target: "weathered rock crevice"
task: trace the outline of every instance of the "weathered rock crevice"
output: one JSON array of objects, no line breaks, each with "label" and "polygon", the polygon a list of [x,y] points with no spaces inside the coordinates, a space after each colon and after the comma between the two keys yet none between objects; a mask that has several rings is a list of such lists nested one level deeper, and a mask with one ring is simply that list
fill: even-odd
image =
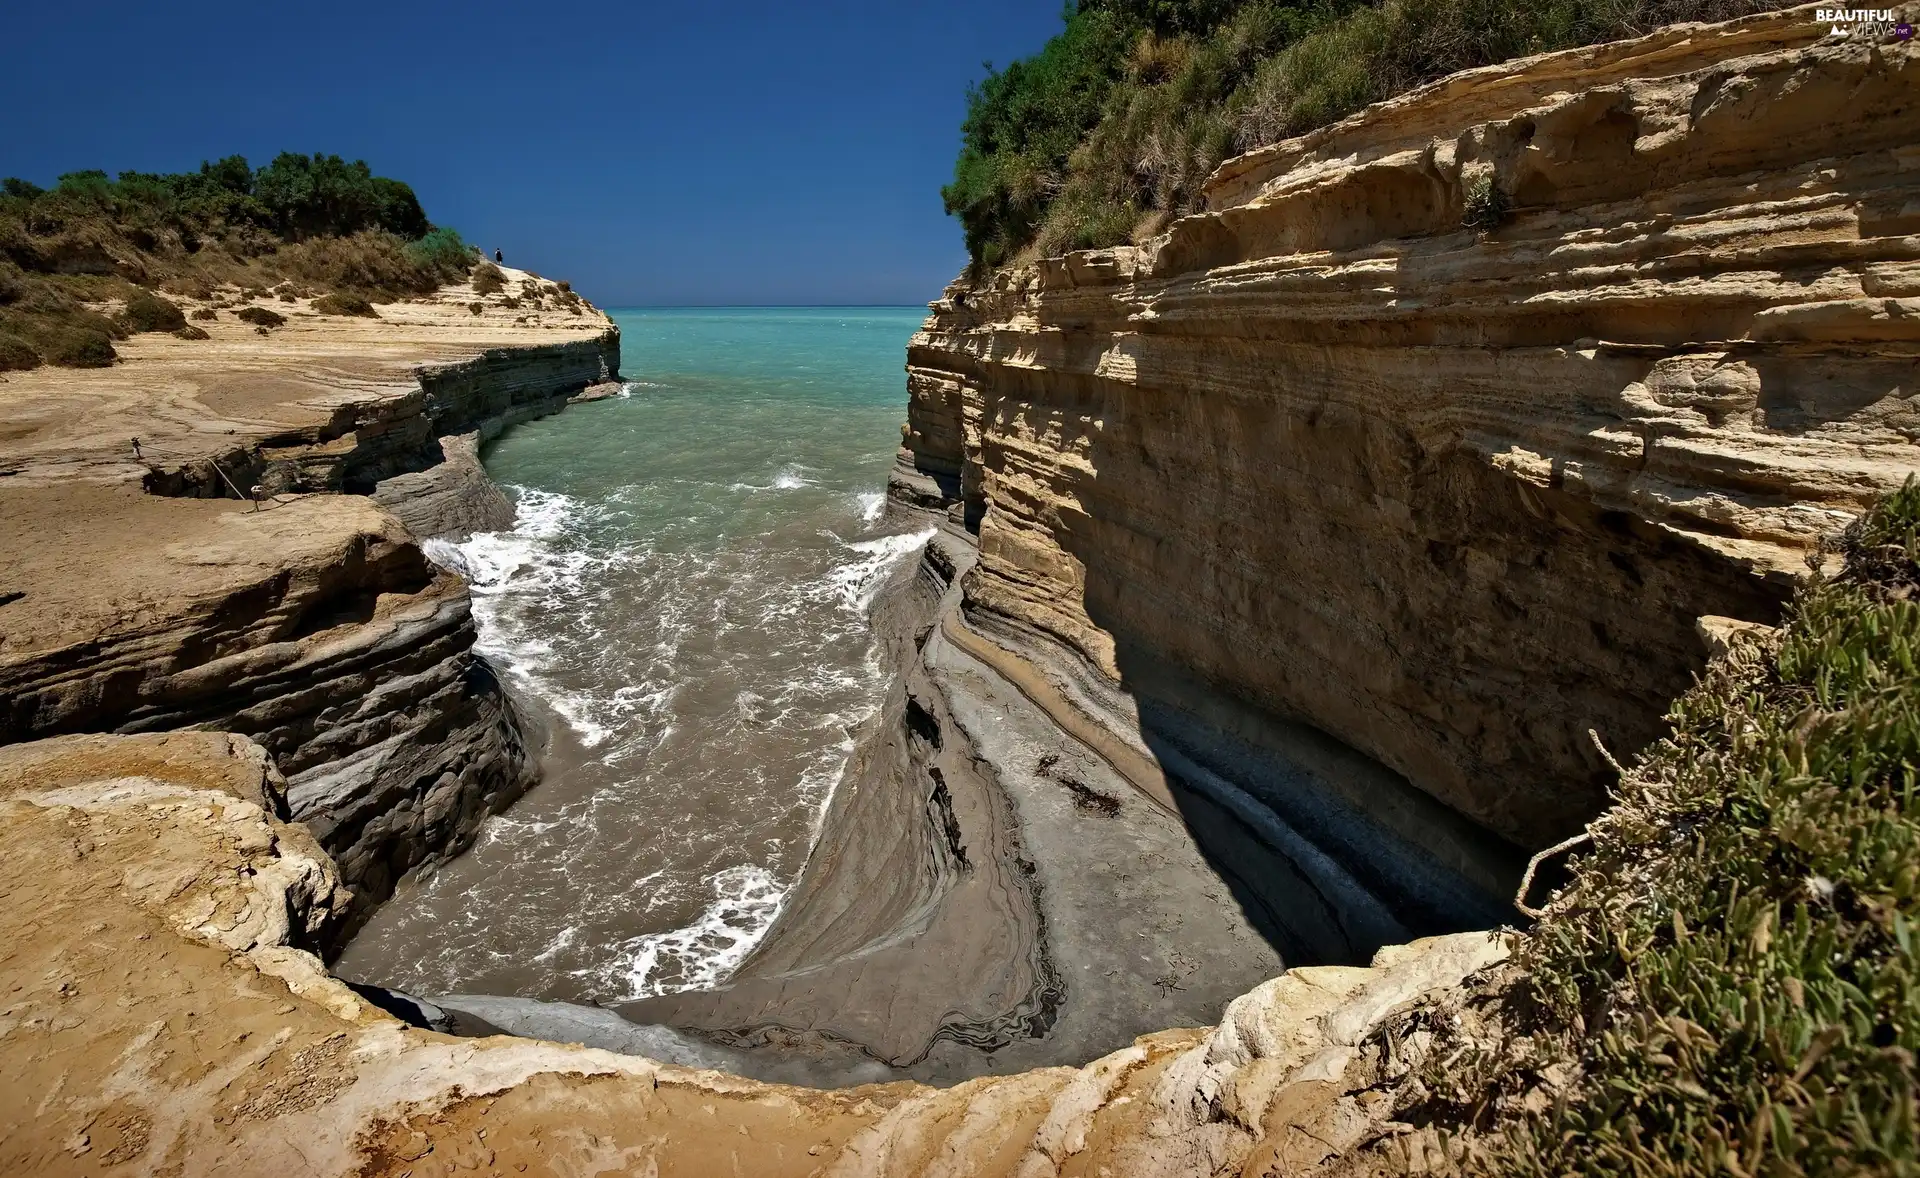
[{"label": "weathered rock crevice", "polygon": [[[7,501],[25,527],[42,518],[28,542],[72,562],[124,560],[130,546],[144,566],[123,585],[71,579],[69,566],[21,568],[23,595],[0,620],[0,744],[80,732],[228,731],[256,739],[286,777],[289,814],[313,830],[355,894],[348,918],[331,930],[341,942],[407,873],[463,851],[483,819],[525,792],[538,768],[513,703],[474,646],[476,636],[465,583],[427,562],[421,539],[512,525],[512,509],[479,469],[479,443],[510,425],[554,410],[618,372],[618,331],[604,321],[563,341],[471,348],[448,362],[411,365],[400,379],[336,376],[318,359],[285,374],[209,375],[186,409],[127,427],[143,443],[137,460],[70,483],[71,456],[29,434]],[[268,401],[221,432],[196,421],[236,389]],[[234,484],[258,502],[235,505]],[[179,498],[227,500],[190,507]],[[430,331],[419,350],[437,352]]]},{"label": "weathered rock crevice", "polygon": [[[1915,330],[1913,57],[1904,48],[1828,40],[1796,15],[1744,21],[1709,40],[1676,33],[1459,76],[1223,167],[1208,187],[1208,208],[1145,246],[1070,255],[948,291],[909,350],[911,404],[895,498],[947,510],[978,531],[981,561],[965,581],[965,624],[1047,678],[1068,725],[1101,727],[1132,747],[1135,783],[1153,792],[1163,779],[1257,800],[1408,930],[1497,914],[1516,856],[1574,831],[1603,805],[1609,771],[1586,731],[1624,752],[1643,746],[1707,654],[1694,629],[1703,614],[1770,622],[1816,540],[1913,468]],[[1275,738],[1305,728],[1386,767],[1386,778],[1335,774],[1332,794],[1292,789]],[[1514,198],[1510,220],[1487,235],[1460,228],[1467,186],[1485,175]],[[1358,947],[1393,925],[1348,929]]]},{"label": "weathered rock crevice", "polygon": [[[882,600],[876,625],[904,673],[860,743],[782,920],[728,987],[626,1012],[695,1031],[693,1040],[575,1018],[627,1049],[807,1080],[931,1079],[819,1093],[528,1039],[457,1040],[397,1023],[334,980],[311,954],[352,903],[310,831],[277,815],[280,795],[339,811],[344,871],[377,878],[380,848],[441,837],[412,799],[473,796],[472,766],[506,760],[498,691],[442,669],[474,667],[463,595],[424,566],[403,527],[366,496],[306,495],[265,510],[144,494],[122,439],[137,435],[162,470],[245,450],[316,408],[210,387],[176,429],[93,377],[53,392],[121,406],[91,441],[72,439],[44,400],[17,416],[50,423],[1,448],[0,563],[0,676],[6,739],[156,721],[252,726],[278,753],[222,732],[63,736],[0,750],[0,978],[10,994],[0,1070],[0,1165],[25,1173],[233,1172],[404,1175],[438,1169],[797,1175],[1227,1175],[1432,1172],[1388,1090],[1438,1066],[1429,1019],[1454,1020],[1508,939],[1472,931],[1369,949],[1437,922],[1486,920],[1520,854],[1576,826],[1600,804],[1605,769],[1587,728],[1622,755],[1657,732],[1659,711],[1705,658],[1704,636],[1770,619],[1818,538],[1920,464],[1912,379],[1920,353],[1920,158],[1913,47],[1834,38],[1803,10],[1681,30],[1462,74],[1220,169],[1205,212],[1144,247],[1075,255],[948,292],[909,353],[911,408],[893,501],[940,522],[923,558]],[[405,502],[454,528],[499,508],[471,497],[479,431],[461,431]],[[1513,219],[1484,237],[1457,228],[1465,189],[1486,174],[1514,196]],[[366,450],[372,473],[423,449],[399,437]],[[393,822],[327,800],[394,795]],[[1150,1031],[1225,1006],[1212,1030]],[[312,453],[294,464],[329,479],[340,462]],[[128,575],[112,555],[161,552]],[[188,345],[135,339],[130,356]]]}]

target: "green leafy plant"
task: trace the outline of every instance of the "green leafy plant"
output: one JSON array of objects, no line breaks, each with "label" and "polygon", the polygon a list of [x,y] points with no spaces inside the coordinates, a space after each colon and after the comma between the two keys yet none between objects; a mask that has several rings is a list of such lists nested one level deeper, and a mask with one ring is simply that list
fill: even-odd
[{"label": "green leafy plant", "polygon": [[0,335],[0,371],[16,371],[27,370],[37,367],[43,362],[38,351],[25,341],[13,336]]},{"label": "green leafy plant", "polygon": [[81,368],[110,367],[118,357],[108,332],[83,327],[61,326],[49,333],[41,350],[47,362],[59,366]]},{"label": "green leafy plant", "polygon": [[146,291],[136,291],[128,300],[121,320],[129,332],[170,332],[186,327],[186,319],[179,307],[166,299]]},{"label": "green leafy plant", "polygon": [[1556,0],[1546,4],[1491,0],[1084,0],[1066,12],[1065,27],[1037,54],[994,71],[971,89],[953,181],[941,191],[948,212],[960,221],[975,274],[1031,256],[1120,244],[1158,232],[1170,218],[1199,209],[1207,176],[1228,157],[1326,125],[1377,102],[1453,72],[1528,54],[1636,35],[1675,21],[1724,19],[1783,6],[1778,0]]},{"label": "green leafy plant", "polygon": [[1464,227],[1482,233],[1490,232],[1506,222],[1511,214],[1509,198],[1491,175],[1481,175],[1470,181],[1465,194],[1462,222]]},{"label": "green leafy plant", "polygon": [[1615,805],[1589,828],[1593,848],[1572,862],[1573,879],[1519,944],[1507,989],[1477,1009],[1499,1011],[1504,1030],[1490,1042],[1437,1041],[1424,1083],[1439,1096],[1407,1116],[1452,1132],[1468,1172],[1490,1175],[1895,1175],[1920,1173],[1915,1061],[1920,1055],[1920,527],[1920,481],[1910,479],[1840,537],[1838,575],[1810,579],[1776,636],[1742,640],[1672,707],[1671,732],[1622,776]]},{"label": "green leafy plant", "polygon": [[267,308],[255,306],[247,306],[236,312],[236,317],[241,321],[253,324],[264,329],[277,328],[287,322],[284,316]]},{"label": "green leafy plant", "polygon": [[379,318],[378,310],[365,298],[351,292],[337,292],[316,298],[312,304],[314,310],[324,315]]},{"label": "green leafy plant", "polygon": [[97,363],[98,349],[77,346],[74,333],[105,331],[110,340],[133,330],[179,330],[170,320],[151,319],[138,309],[107,329],[87,306],[118,300],[133,306],[156,289],[202,302],[221,289],[243,287],[249,299],[298,300],[341,291],[373,302],[426,293],[465,279],[475,253],[452,229],[431,226],[409,186],[374,174],[364,162],[286,153],[256,170],[240,155],[202,163],[198,171],[167,174],[89,170],[66,173],[50,188],[17,178],[0,181],[0,331],[20,340],[48,362],[61,363],[64,356]]}]

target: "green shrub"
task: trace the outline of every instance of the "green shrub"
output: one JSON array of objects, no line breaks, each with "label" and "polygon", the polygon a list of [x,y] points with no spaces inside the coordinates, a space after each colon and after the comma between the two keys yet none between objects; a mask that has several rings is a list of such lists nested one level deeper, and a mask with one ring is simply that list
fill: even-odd
[{"label": "green shrub", "polygon": [[0,371],[17,371],[33,369],[41,364],[42,360],[38,351],[25,341],[10,335],[0,335]]},{"label": "green shrub", "polygon": [[187,340],[205,340],[211,338],[208,332],[191,324],[187,324],[176,330],[172,334],[179,338]]},{"label": "green shrub", "polygon": [[1672,732],[1621,779],[1616,806],[1592,826],[1593,850],[1573,861],[1574,877],[1517,953],[1505,1039],[1461,1052],[1441,1041],[1426,1081],[1445,1095],[1418,1115],[1474,1139],[1468,1170],[1492,1175],[1888,1175],[1920,1173],[1915,1075],[1920,1042],[1920,600],[1920,485],[1912,479],[1845,532],[1841,573],[1806,586],[1775,639],[1741,644],[1672,707]]},{"label": "green shrub", "polygon": [[217,311],[211,307],[201,307],[191,313],[190,318],[199,321],[213,321],[218,319]]},{"label": "green shrub", "polygon": [[1506,194],[1491,175],[1482,175],[1471,181],[1466,191],[1462,221],[1464,227],[1482,233],[1490,232],[1506,222],[1510,215],[1510,203]]},{"label": "green shrub", "polygon": [[431,229],[415,195],[405,183],[373,175],[365,161],[346,162],[339,156],[283,153],[252,176],[252,196],[269,213],[276,228],[290,241],[322,236],[343,236],[370,229],[384,230],[410,240],[425,237]]},{"label": "green shrub", "polygon": [[117,357],[111,338],[106,332],[82,327],[62,327],[54,330],[43,343],[43,355],[47,362],[58,366],[80,368],[110,367]]},{"label": "green shrub", "polygon": [[148,291],[137,291],[129,298],[121,320],[129,332],[167,332],[176,331],[186,326],[185,316],[177,305]]},{"label": "green shrub", "polygon": [[484,311],[484,303],[479,301],[473,301],[468,304],[468,308],[471,314],[475,316],[481,315]]},{"label": "green shrub", "polygon": [[111,340],[123,340],[129,338],[132,333],[125,322],[82,307],[77,307],[68,310],[60,316],[58,323],[84,331],[97,332],[106,336]]},{"label": "green shrub", "polygon": [[1543,5],[1511,0],[1316,0],[1083,0],[1067,12],[1065,28],[1036,55],[993,72],[971,89],[953,181],[941,191],[947,210],[960,220],[974,271],[1009,264],[1025,251],[1044,253],[1119,244],[1198,207],[1205,179],[1225,158],[1308,131],[1449,73],[1522,55],[1632,36],[1678,20],[1719,20],[1785,6],[1780,0],[1557,0]]},{"label": "green shrub", "polygon": [[263,329],[276,328],[284,324],[286,320],[284,316],[267,308],[255,306],[247,306],[236,312],[236,317],[241,321],[253,324]]},{"label": "green shrub", "polygon": [[[409,187],[337,156],[284,154],[256,171],[239,155],[202,163],[198,171],[173,174],[89,170],[66,173],[52,189],[17,179],[0,185],[0,303],[9,313],[8,331],[38,347],[64,326],[99,327],[75,318],[79,304],[126,297],[126,279],[202,303],[222,289],[244,288],[253,300],[276,295],[287,303],[333,291],[349,291],[373,300],[429,292],[464,279],[474,253],[450,230],[434,230]],[[171,319],[150,319],[136,308],[128,323],[138,330],[176,330]],[[117,337],[126,330],[116,324],[107,334]]]},{"label": "green shrub", "polygon": [[407,245],[407,251],[417,270],[435,277],[435,285],[459,281],[473,264],[477,250],[465,242],[457,231],[444,227],[434,229]]},{"label": "green shrub", "polygon": [[499,293],[505,289],[505,277],[499,267],[490,262],[483,262],[472,271],[471,284],[476,294],[487,295]]},{"label": "green shrub", "polygon": [[347,316],[379,318],[377,310],[366,298],[350,292],[337,292],[316,298],[312,305],[315,310],[324,315]]}]

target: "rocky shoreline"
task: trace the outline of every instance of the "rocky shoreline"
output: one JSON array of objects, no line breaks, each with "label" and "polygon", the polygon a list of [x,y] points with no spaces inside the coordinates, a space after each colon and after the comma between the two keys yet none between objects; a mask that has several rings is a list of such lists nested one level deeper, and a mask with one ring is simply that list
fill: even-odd
[{"label": "rocky shoreline", "polygon": [[[1916,353],[1914,50],[1829,38],[1804,10],[1696,27],[1464,73],[1220,169],[1204,212],[1143,247],[1078,254],[948,291],[909,351],[910,414],[893,503],[938,521],[925,557],[886,593],[876,627],[905,671],[867,732],[782,920],[726,989],[634,1005],[630,1023],[470,1002],[494,1026],[597,1039],[697,1065],[507,1036],[462,1039],[404,1023],[328,974],[318,956],[403,873],[460,847],[481,815],[526,786],[528,747],[512,705],[476,658],[463,587],[421,558],[415,536],[500,522],[477,459],[480,434],[604,381],[618,362],[610,324],[471,318],[457,289],[369,324],[298,314],[269,347],[229,323],[202,342],[136,338],[115,370],[11,376],[0,388],[0,895],[0,1167],[24,1173],[1012,1175],[1426,1172],[1433,1128],[1399,1119],[1437,1041],[1512,943],[1486,931],[1383,942],[1496,920],[1520,859],[1598,812],[1608,771],[1586,728],[1623,754],[1660,732],[1660,710],[1708,657],[1701,632],[1769,621],[1820,537],[1920,464],[1910,378]],[[1482,236],[1459,228],[1465,192],[1481,176],[1516,194],[1512,222]],[[712,1065],[796,1080],[888,1081],[823,1092],[700,1069]],[[266,489],[258,510],[219,489],[249,479]]]},{"label": "rocky shoreline", "polygon": [[[355,894],[349,913],[328,935],[339,944],[406,873],[463,850],[483,819],[520,795],[535,780],[535,765],[513,704],[471,647],[476,639],[465,584],[426,561],[418,540],[510,523],[511,508],[478,468],[478,442],[515,422],[552,412],[618,371],[618,330],[603,316],[550,315],[542,325],[499,308],[476,317],[463,287],[391,306],[378,321],[324,317],[276,302],[291,320],[266,340],[245,324],[216,319],[207,342],[139,336],[111,370],[14,373],[0,388],[10,430],[0,441],[1,582],[10,597],[0,625],[0,743],[78,732],[229,731],[257,739],[287,776],[289,814],[313,830]],[[238,489],[258,490],[255,504],[236,500]]]}]

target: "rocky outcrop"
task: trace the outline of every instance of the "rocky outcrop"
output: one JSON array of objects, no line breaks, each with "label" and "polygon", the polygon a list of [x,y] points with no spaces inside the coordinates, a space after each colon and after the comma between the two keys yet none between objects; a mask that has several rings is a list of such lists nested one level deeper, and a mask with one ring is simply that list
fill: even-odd
[{"label": "rocky outcrop", "polygon": [[[965,581],[964,624],[991,658],[1026,673],[1062,727],[1115,750],[1109,761],[1149,794],[1184,790],[1273,819],[1268,834],[1330,894],[1369,894],[1407,931],[1485,921],[1506,898],[1518,856],[1575,830],[1602,807],[1608,771],[1587,730],[1624,755],[1644,744],[1707,655],[1694,624],[1703,614],[1768,623],[1817,540],[1920,464],[1920,417],[1911,398],[1920,330],[1916,56],[1910,44],[1835,38],[1804,9],[1459,74],[1315,133],[1230,162],[1209,183],[1208,207],[1144,246],[1070,255],[948,290],[909,349],[911,405],[895,499],[940,507],[978,533],[980,562]],[[1325,774],[1305,788],[1296,769],[1315,732],[1327,734],[1386,772]],[[1484,234],[1461,227],[1474,192],[1505,194],[1511,214]],[[1379,944],[1371,930],[1341,917],[1354,951]]]},{"label": "rocky outcrop", "polygon": [[[1472,930],[1374,948],[1429,928],[1493,921],[1520,855],[1594,813],[1603,782],[1588,726],[1621,752],[1643,741],[1717,636],[1769,620],[1819,535],[1920,463],[1909,393],[1920,342],[1914,49],[1833,38],[1803,10],[1537,59],[1457,77],[1221,169],[1205,212],[1142,248],[1076,255],[947,294],[911,350],[912,410],[894,500],[945,521],[909,591],[896,653],[906,664],[779,925],[729,989],[678,1007],[730,1063],[782,1045],[900,1072],[1023,1067],[1035,1051],[1102,1042],[1092,1062],[974,1078],[937,1090],[907,1080],[823,1093],[530,1039],[455,1039],[399,1022],[326,974],[316,957],[358,902],[297,809],[368,879],[367,837],[409,847],[429,828],[419,801],[485,789],[455,766],[510,758],[512,716],[475,670],[458,589],[432,574],[395,521],[365,498],[195,499],[194,469],[293,470],[309,486],[385,484],[431,528],[484,519],[457,413],[440,473],[403,490],[428,398],[366,431],[330,432],[335,393],[386,401],[420,392],[371,325],[349,324],[332,354],[318,325],[290,385],[238,334],[176,364],[187,342],[133,340],[127,368],[10,380],[0,465],[0,673],[11,740],[77,727],[240,726],[274,749],[220,731],[68,735],[0,750],[0,1166],[20,1173],[1012,1175],[1268,1175],[1445,1171],[1432,1130],[1394,1120],[1445,1027],[1457,1029],[1509,941]],[[1226,910],[1196,974],[1168,973],[1167,1002],[1255,961],[1226,950],[1251,927],[1292,961],[1316,957],[1228,1003],[1217,1027],[1127,1036],[1129,1020],[1158,1015],[1121,958],[1197,942],[1165,919]],[[325,823],[395,781],[421,825]],[[1512,218],[1483,236],[1455,228],[1484,179],[1513,199]],[[630,1047],[653,1038],[588,1018],[585,1033]],[[1211,866],[1235,900],[1185,891]],[[262,456],[250,440],[290,434],[297,454]],[[499,345],[542,343],[536,329],[497,324]],[[448,335],[443,361],[472,360],[473,340]],[[1177,835],[1191,858],[1158,872]]]},{"label": "rocky outcrop", "polygon": [[1377,1115],[1355,1080],[1378,1073],[1373,1031],[1505,952],[1483,933],[1422,943],[1384,954],[1375,967],[1296,970],[1235,1002],[1218,1030],[1158,1033],[1081,1068],[1050,1068],[935,1090],[901,1082],[832,1092],[765,1084],[588,1048],[504,1037],[460,1039],[404,1024],[329,975],[310,951],[347,901],[337,871],[302,825],[277,818],[285,785],[260,747],[217,732],[136,736],[71,736],[0,749],[0,984],[0,1167],[40,1175],[196,1174],[389,1176],[461,1173],[871,1176],[1230,1173],[1255,1142],[1298,1152],[1304,1143],[1364,1135]]},{"label": "rocky outcrop", "polygon": [[474,317],[455,289],[434,300],[394,305],[377,322],[300,315],[266,340],[244,325],[215,320],[210,342],[141,337],[127,345],[125,363],[101,372],[38,370],[0,384],[10,428],[0,443],[0,538],[0,601],[0,743],[71,732],[218,729],[256,738],[287,776],[290,812],[313,830],[355,891],[355,918],[385,897],[407,871],[463,849],[481,821],[530,785],[534,770],[512,705],[472,646],[475,636],[465,585],[424,560],[418,538],[510,524],[511,509],[478,469],[479,440],[517,421],[556,409],[618,368],[618,332],[601,316],[534,328],[499,310]]}]

